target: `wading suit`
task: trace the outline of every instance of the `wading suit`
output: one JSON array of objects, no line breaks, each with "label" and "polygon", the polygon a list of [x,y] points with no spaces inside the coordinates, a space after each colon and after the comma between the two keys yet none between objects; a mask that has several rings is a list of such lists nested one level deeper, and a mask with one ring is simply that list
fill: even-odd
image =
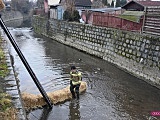
[{"label": "wading suit", "polygon": [[[70,90],[72,94],[72,98],[76,98],[77,97],[78,100],[79,98],[79,88],[81,83],[82,77],[82,76],[81,72],[80,72],[75,69],[74,69],[70,71]],[[75,92],[74,90],[75,88]],[[76,96],[75,95],[76,92]]]}]

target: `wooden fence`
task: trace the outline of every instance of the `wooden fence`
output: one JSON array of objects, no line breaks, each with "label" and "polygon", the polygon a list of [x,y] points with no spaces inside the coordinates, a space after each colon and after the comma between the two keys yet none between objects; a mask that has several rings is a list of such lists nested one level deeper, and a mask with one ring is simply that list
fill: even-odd
[{"label": "wooden fence", "polygon": [[114,28],[123,30],[132,31],[140,32],[142,31],[143,19],[141,18],[139,22],[139,23],[134,22],[120,18],[115,14],[103,13],[94,13],[93,16],[93,25],[101,26],[106,27]]},{"label": "wooden fence", "polygon": [[148,7],[146,8],[145,23],[144,24],[143,33],[147,33],[156,35],[160,35],[160,6],[151,6],[153,7]]}]

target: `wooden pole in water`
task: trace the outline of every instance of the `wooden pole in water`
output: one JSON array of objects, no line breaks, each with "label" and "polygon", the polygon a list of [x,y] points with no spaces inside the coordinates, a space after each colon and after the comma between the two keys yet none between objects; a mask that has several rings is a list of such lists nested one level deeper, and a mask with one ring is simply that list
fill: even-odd
[{"label": "wooden pole in water", "polygon": [[[1,17],[1,14],[0,17],[0,24],[2,28],[6,34],[14,48],[19,56],[24,65],[32,78],[40,92],[48,105],[51,110],[52,106],[52,105],[50,100],[48,96],[47,95],[47,94],[38,80],[35,74],[29,65],[27,61],[22,53],[14,39],[7,28],[3,21]],[[4,4],[2,0],[0,0],[0,10],[4,8]]]}]

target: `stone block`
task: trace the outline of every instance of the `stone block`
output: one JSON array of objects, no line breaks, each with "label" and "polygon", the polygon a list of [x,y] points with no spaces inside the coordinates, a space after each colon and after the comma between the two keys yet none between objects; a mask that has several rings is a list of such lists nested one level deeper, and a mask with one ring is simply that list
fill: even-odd
[{"label": "stone block", "polygon": [[128,45],[125,43],[123,43],[123,46],[126,47]]},{"label": "stone block", "polygon": [[138,46],[142,45],[141,44],[138,40],[137,45]]},{"label": "stone block", "polygon": [[122,55],[125,56],[127,54],[124,52],[122,52]]},{"label": "stone block", "polygon": [[133,50],[129,49],[129,53],[132,53],[132,51]]},{"label": "stone block", "polygon": [[159,51],[160,50],[160,46],[156,46],[156,49],[155,50]]},{"label": "stone block", "polygon": [[126,57],[129,58],[130,56],[130,54],[126,54]]},{"label": "stone block", "polygon": [[107,38],[110,38],[112,36],[109,34],[107,34]]}]

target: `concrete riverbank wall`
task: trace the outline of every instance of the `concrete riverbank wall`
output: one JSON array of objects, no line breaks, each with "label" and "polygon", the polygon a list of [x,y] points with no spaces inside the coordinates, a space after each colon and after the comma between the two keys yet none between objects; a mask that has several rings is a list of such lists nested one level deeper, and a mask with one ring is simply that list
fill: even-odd
[{"label": "concrete riverbank wall", "polygon": [[13,106],[16,110],[18,112],[16,112],[18,119],[23,120],[27,119],[26,118],[26,113],[24,108],[23,105],[21,98],[20,90],[19,86],[20,86],[18,78],[16,76],[17,73],[16,72],[14,69],[13,63],[14,65],[14,59],[11,54],[10,51],[10,47],[11,47],[7,40],[6,39],[2,34],[2,30],[0,36],[1,36],[3,45],[2,44],[3,48],[2,48],[5,54],[6,62],[8,67],[9,73],[3,80],[2,82],[1,80],[1,84],[6,92],[7,93],[11,96]]},{"label": "concrete riverbank wall", "polygon": [[[14,68],[14,59],[11,53],[10,54],[11,45],[7,39],[4,34],[5,34],[3,30],[1,28],[0,32],[0,36],[2,39],[3,46],[3,50],[5,54],[7,66],[8,66],[9,73],[1,82],[1,86],[6,90],[4,91],[10,95],[12,100],[13,106],[16,110],[16,112],[18,119],[22,120],[26,120],[27,118],[25,109],[23,105],[23,103],[21,97],[21,92],[19,87],[20,85],[18,77],[17,79],[17,74]],[[11,24],[8,26],[12,25],[10,26],[15,27],[13,26],[17,27],[19,25],[21,25],[24,19],[24,16],[18,11],[1,11],[1,16],[3,20],[6,25]]]},{"label": "concrete riverbank wall", "polygon": [[38,16],[34,16],[32,22],[33,27],[36,33],[38,33],[54,39],[55,40],[64,44],[78,49],[92,55],[96,56],[105,60],[130,73],[144,80],[152,85],[157,87],[160,88],[160,38],[159,36],[155,36],[140,34],[132,32],[123,31],[115,29],[95,26],[88,25],[77,23],[62,21],[55,20],[53,19],[48,21],[48,20]]}]

